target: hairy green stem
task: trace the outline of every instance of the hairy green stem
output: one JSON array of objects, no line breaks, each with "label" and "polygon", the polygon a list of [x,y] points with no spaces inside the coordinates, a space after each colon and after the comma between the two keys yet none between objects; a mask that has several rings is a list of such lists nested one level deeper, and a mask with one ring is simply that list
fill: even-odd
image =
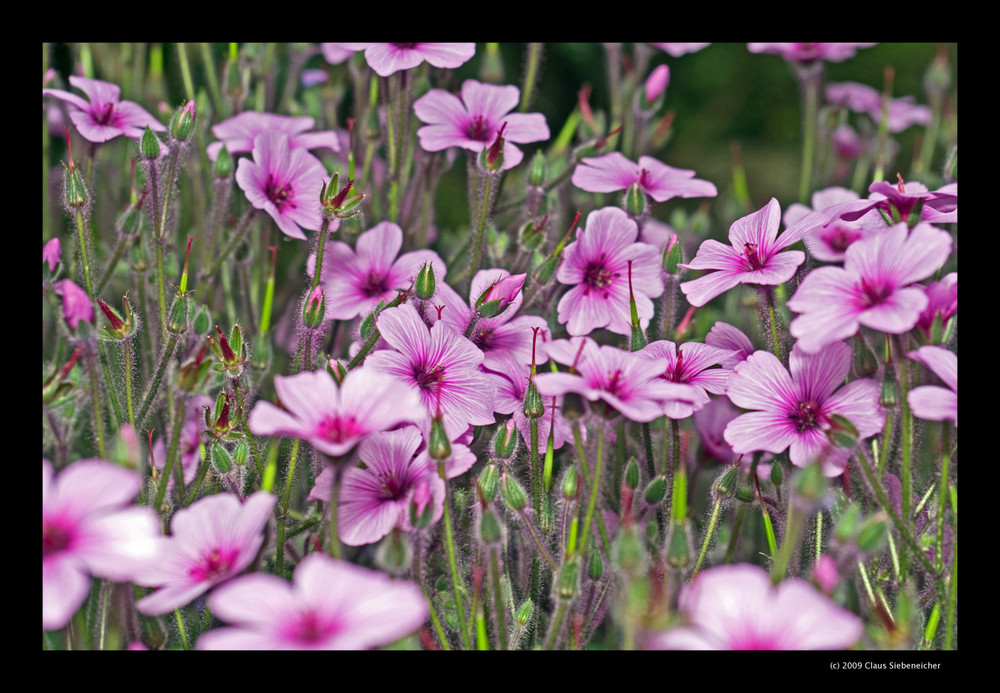
[{"label": "hairy green stem", "polygon": [[439,475],[445,485],[444,510],[443,514],[445,533],[445,538],[454,593],[456,609],[463,646],[467,650],[471,648],[470,636],[467,627],[463,603],[461,595],[460,576],[458,571],[450,508],[450,496],[444,462],[439,460],[437,466]]}]

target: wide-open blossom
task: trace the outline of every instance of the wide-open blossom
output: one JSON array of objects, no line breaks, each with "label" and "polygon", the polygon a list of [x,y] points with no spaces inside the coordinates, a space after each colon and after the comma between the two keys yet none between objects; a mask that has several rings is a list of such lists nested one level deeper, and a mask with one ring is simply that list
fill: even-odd
[{"label": "wide-open blossom", "polygon": [[885,224],[874,210],[855,221],[836,220],[828,226],[822,212],[838,204],[858,200],[858,194],[851,190],[839,187],[832,187],[814,192],[811,199],[812,209],[798,203],[791,204],[785,212],[783,219],[786,228],[791,228],[811,214],[816,221],[824,221],[803,229],[803,240],[810,254],[818,260],[826,262],[842,262],[847,248],[854,242],[884,228]]},{"label": "wide-open blossom", "polygon": [[694,390],[694,401],[689,403],[684,401],[669,400],[664,403],[663,414],[670,418],[677,419],[687,418],[709,402],[708,392],[718,395],[725,394],[727,383],[732,371],[716,367],[731,358],[732,352],[709,345],[694,342],[678,345],[671,341],[659,340],[648,344],[637,353],[651,358],[666,359],[666,367],[659,376],[668,382],[690,384]]},{"label": "wide-open blossom", "polygon": [[804,351],[814,353],[825,345],[854,336],[861,325],[890,334],[901,334],[914,327],[928,300],[922,287],[912,285],[936,272],[948,259],[952,243],[950,234],[928,224],[919,224],[910,231],[904,222],[852,244],[846,251],[844,268],[829,266],[815,269],[807,275],[787,305],[789,309],[801,314],[790,323],[790,331]]},{"label": "wide-open blossom", "polygon": [[944,347],[934,346],[924,346],[908,353],[909,357],[918,361],[926,366],[943,381],[946,387],[934,385],[925,385],[913,388],[907,394],[908,403],[915,416],[922,419],[937,421],[951,419],[957,427],[958,419],[957,374],[957,354]]},{"label": "wide-open blossom", "polygon": [[472,58],[475,53],[475,43],[336,43],[324,45],[324,55],[328,54],[335,59],[329,62],[343,62],[338,59],[344,50],[356,51],[364,49],[366,62],[379,76],[386,77],[398,71],[411,69],[426,61],[434,67],[454,69],[460,66]]},{"label": "wide-open blossom", "polygon": [[[483,352],[483,368],[494,371],[501,371],[506,368],[509,360],[521,365],[531,363],[533,327],[547,328],[547,324],[541,316],[517,315],[523,301],[523,278],[513,296],[507,296],[508,302],[502,312],[491,318],[481,318],[476,311],[477,300],[492,287],[509,282],[512,278],[507,269],[481,269],[472,280],[468,302],[464,301],[448,284],[439,283],[433,303],[444,306],[439,318],[455,332],[463,335],[467,333],[471,323],[473,328],[468,338]],[[536,362],[544,362],[544,357]],[[433,321],[437,316],[431,315]]]},{"label": "wide-open blossom", "polygon": [[345,455],[366,436],[374,432],[388,429],[400,423],[421,421],[425,414],[422,400],[391,375],[366,365],[348,372],[339,386],[326,370],[306,371],[290,376],[275,376],[275,389],[282,408],[260,400],[249,414],[249,429],[256,435],[280,435],[302,439],[324,454],[337,457]]},{"label": "wide-open blossom", "polygon": [[340,152],[340,143],[338,135],[335,131],[308,132],[315,126],[315,120],[307,116],[289,116],[251,111],[244,111],[213,126],[211,131],[219,141],[209,144],[206,149],[210,159],[214,162],[223,145],[231,155],[252,152],[256,136],[265,132],[282,133],[288,136],[288,147],[292,149],[300,148],[308,150],[317,149],[328,149],[336,152]]},{"label": "wide-open blossom", "polygon": [[[398,256],[403,240],[403,232],[396,223],[382,222],[358,236],[354,250],[347,244],[339,241],[327,243],[322,269],[322,279],[325,291],[326,317],[331,319],[346,320],[370,314],[383,299],[387,304],[395,298],[398,291],[408,289],[424,263],[430,263],[438,286],[443,286],[446,269],[444,261],[433,250],[418,250]],[[308,273],[312,275],[315,265],[315,256],[309,259]]]},{"label": "wide-open blossom", "polygon": [[163,614],[187,604],[216,585],[237,575],[250,566],[264,542],[263,530],[269,519],[277,499],[271,494],[261,491],[252,495],[242,503],[234,494],[218,494],[205,497],[188,507],[177,511],[171,520],[171,538],[160,538],[159,559],[134,579],[139,584],[160,588],[138,601],[136,607],[144,614],[153,616]]},{"label": "wide-open blossom", "polygon": [[140,139],[147,126],[156,131],[165,131],[165,127],[143,108],[134,102],[120,100],[121,90],[119,86],[99,80],[76,76],[69,76],[70,84],[83,92],[87,98],[85,99],[74,93],[56,89],[43,89],[43,96],[51,96],[69,105],[70,117],[80,134],[89,141],[98,143],[107,141],[120,135],[124,135],[134,140]]},{"label": "wide-open blossom", "polygon": [[53,284],[53,289],[56,294],[62,297],[62,311],[63,317],[69,327],[75,332],[81,321],[93,324],[94,320],[93,304],[85,290],[70,279],[63,279]]},{"label": "wide-open blossom", "polygon": [[509,113],[518,106],[520,93],[517,87],[511,85],[501,86],[481,83],[475,80],[466,80],[462,85],[461,98],[443,89],[433,89],[413,103],[414,114],[425,124],[418,132],[422,149],[429,151],[440,151],[457,146],[478,153],[493,143],[502,127],[504,144],[503,157],[503,169],[510,169],[522,161],[523,153],[514,145],[547,140],[550,135],[544,116],[538,113]]},{"label": "wide-open blossom", "polygon": [[787,231],[779,237],[780,205],[773,197],[765,207],[734,222],[729,231],[730,246],[711,239],[704,241],[692,261],[679,266],[694,270],[708,270],[709,274],[679,285],[691,305],[699,307],[741,283],[772,286],[787,282],[806,258],[802,251],[786,249],[801,238],[801,234]]},{"label": "wide-open blossom", "polygon": [[442,515],[445,493],[444,482],[437,473],[436,465],[426,455],[423,461],[416,457],[422,441],[421,432],[415,426],[406,426],[397,430],[370,435],[359,447],[358,456],[364,467],[352,466],[345,470],[340,484],[340,494],[337,508],[339,537],[344,544],[356,546],[377,542],[384,537],[395,527],[410,531],[409,507],[414,501],[414,495],[421,484],[433,497],[433,510],[432,523],[438,521]]},{"label": "wide-open blossom", "polygon": [[198,649],[253,650],[361,650],[387,645],[416,631],[427,618],[427,605],[420,589],[414,583],[392,579],[387,575],[313,552],[296,566],[293,585],[275,576],[257,573],[234,580],[215,591],[208,602],[212,613],[233,626],[213,630],[203,634],[197,644]]},{"label": "wide-open blossom", "polygon": [[875,43],[778,43],[748,43],[748,49],[753,53],[763,53],[778,54],[787,61],[798,63],[812,63],[818,61],[841,62],[854,56],[858,49],[870,47],[876,45]]},{"label": "wide-open blossom", "polygon": [[585,229],[577,229],[576,240],[565,247],[562,263],[556,271],[556,280],[572,287],[562,296],[557,307],[559,322],[567,325],[567,331],[572,335],[588,335],[592,330],[604,327],[619,334],[631,334],[629,294],[629,263],[631,259],[632,288],[641,327],[646,329],[653,314],[653,299],[663,293],[661,255],[654,246],[636,242],[639,228],[621,208],[607,207],[588,214]]},{"label": "wide-open blossom", "polygon": [[883,430],[885,415],[880,403],[881,384],[871,379],[857,380],[841,387],[851,368],[852,348],[844,342],[832,342],[815,354],[805,353],[797,342],[789,356],[790,373],[771,352],[757,351],[735,369],[728,383],[727,395],[734,404],[750,411],[729,423],[725,431],[725,439],[737,454],[765,451],[777,454],[789,448],[790,462],[803,468],[817,460],[821,460],[825,476],[836,476],[842,473],[852,450],[833,446],[828,436],[835,423],[833,415],[845,416],[857,430],[859,442]]},{"label": "wide-open blossom", "polygon": [[[236,181],[254,207],[266,211],[284,234],[294,238],[306,239],[302,229],[318,230],[322,223],[320,196],[324,181],[328,177],[325,169],[318,159],[303,148],[291,148],[288,135],[278,132],[266,131],[254,138],[253,159],[245,158],[240,159],[236,174]],[[331,228],[336,229],[337,220],[331,220]]]},{"label": "wide-open blossom", "polygon": [[641,156],[636,164],[619,152],[613,152],[602,156],[583,159],[573,172],[572,183],[577,187],[588,192],[605,193],[628,189],[637,184],[640,190],[657,202],[663,202],[672,198],[713,197],[718,194],[714,183],[694,178],[695,171],[671,167],[651,157]]},{"label": "wide-open blossom", "polygon": [[785,233],[806,234],[812,232],[818,226],[829,226],[838,220],[851,222],[862,218],[874,211],[883,221],[882,228],[887,228],[895,223],[906,221],[915,207],[920,204],[920,221],[932,224],[944,224],[957,222],[957,183],[946,185],[935,191],[929,191],[925,185],[915,181],[905,182],[900,177],[896,185],[884,180],[870,184],[868,198],[845,201],[808,215],[789,228]]},{"label": "wide-open blossom", "polygon": [[43,459],[43,573],[42,577],[43,629],[52,630],[65,626],[86,598],[91,588],[91,575],[117,581],[131,581],[146,564],[156,558],[159,519],[149,508],[129,507],[142,485],[141,475],[100,459],[87,459],[73,462],[55,477],[50,461]]},{"label": "wide-open blossom", "polygon": [[681,590],[678,606],[690,625],[672,629],[652,638],[649,645],[656,649],[727,650],[830,650],[851,648],[864,633],[861,618],[839,606],[803,579],[791,578],[774,585],[768,573],[760,567],[748,564],[717,566],[704,571]]},{"label": "wide-open blossom", "polygon": [[[883,95],[872,87],[854,82],[842,82],[826,84],[826,98],[830,103],[843,105],[855,112],[866,114],[876,123],[881,122],[883,109]],[[931,120],[931,110],[928,106],[917,104],[912,96],[890,99],[887,117],[887,129],[893,133],[901,132],[914,124],[927,125]]]},{"label": "wide-open blossom", "polygon": [[[484,355],[474,344],[439,320],[429,329],[412,305],[404,304],[398,307],[386,309],[379,314],[376,323],[382,337],[393,349],[372,352],[367,358],[365,365],[381,370],[399,380],[404,385],[397,390],[416,393],[421,404],[419,408],[429,418],[435,416],[439,407],[449,439],[455,439],[471,425],[488,425],[494,422],[493,409],[495,387],[486,375],[479,370]],[[398,407],[398,398],[391,404]]]},{"label": "wide-open blossom", "polygon": [[659,376],[666,370],[666,358],[651,358],[606,345],[599,345],[590,337],[576,337],[570,340],[555,340],[544,345],[548,356],[556,362],[571,366],[571,372],[548,372],[536,374],[534,381],[539,393],[544,397],[557,396],[573,392],[592,402],[602,402],[599,412],[609,417],[619,414],[632,421],[647,422],[662,416],[665,401],[678,400],[692,405],[699,395],[691,385],[669,382]]}]

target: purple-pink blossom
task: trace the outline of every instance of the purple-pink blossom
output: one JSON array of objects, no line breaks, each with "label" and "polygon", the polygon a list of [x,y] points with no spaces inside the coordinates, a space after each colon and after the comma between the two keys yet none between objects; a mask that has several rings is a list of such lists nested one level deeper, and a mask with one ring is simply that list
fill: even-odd
[{"label": "purple-pink blossom", "polygon": [[157,616],[184,606],[213,587],[237,575],[250,566],[264,542],[263,530],[269,519],[277,499],[271,494],[261,491],[252,495],[243,502],[234,494],[220,494],[208,496],[175,513],[171,521],[171,537],[160,539],[159,559],[134,579],[138,584],[157,587],[156,591],[137,602],[136,607],[145,615]]},{"label": "purple-pink blossom", "polygon": [[[285,235],[299,239],[306,239],[302,229],[318,230],[322,223],[320,195],[327,173],[321,162],[304,148],[291,148],[288,135],[278,132],[266,131],[254,138],[253,159],[241,158],[236,173],[236,181],[254,207],[267,212]],[[331,221],[331,228],[335,229],[339,223],[335,219]]]},{"label": "purple-pink blossom", "polygon": [[794,466],[805,467],[820,460],[825,476],[837,476],[843,472],[852,450],[833,446],[828,436],[835,425],[834,414],[848,419],[857,430],[859,442],[881,431],[884,425],[885,415],[880,403],[881,384],[871,379],[856,380],[842,387],[851,367],[852,348],[843,342],[832,342],[815,354],[806,353],[797,343],[790,354],[788,371],[770,352],[757,351],[735,369],[728,383],[727,396],[735,405],[751,411],[736,418],[726,426],[725,439],[737,454],[765,451],[777,454],[789,448],[789,457]]},{"label": "purple-pink blossom", "polygon": [[936,272],[949,257],[952,241],[950,234],[929,224],[920,223],[910,231],[903,222],[852,244],[846,251],[844,268],[829,266],[815,269],[807,275],[787,304],[788,308],[801,314],[790,323],[790,331],[804,351],[814,353],[827,344],[851,337],[863,326],[892,334],[901,334],[914,327],[928,300],[922,286],[912,286]]},{"label": "purple-pink blossom", "polygon": [[860,618],[839,606],[804,580],[792,578],[775,585],[765,570],[749,563],[714,567],[704,571],[681,590],[678,607],[690,624],[669,630],[651,639],[649,646],[655,649],[713,650],[830,650],[851,648],[863,635],[863,625]]},{"label": "purple-pink blossom", "polygon": [[309,132],[315,126],[315,120],[307,116],[296,117],[250,111],[244,111],[213,126],[211,131],[219,141],[209,144],[206,149],[210,159],[214,162],[223,145],[232,156],[253,151],[255,138],[265,132],[282,133],[288,136],[288,147],[292,149],[328,149],[336,152],[340,152],[340,141],[337,133],[333,131]]},{"label": "purple-pink blossom", "polygon": [[651,358],[666,359],[666,367],[659,377],[669,382],[690,384],[694,391],[694,401],[689,403],[684,401],[667,401],[664,405],[663,414],[669,418],[678,419],[687,418],[709,402],[708,392],[718,395],[725,394],[727,383],[732,371],[716,367],[731,358],[732,352],[709,345],[692,342],[681,345],[663,339],[648,344],[637,353]]},{"label": "purple-pink blossom", "polygon": [[366,436],[374,432],[387,429],[404,422],[420,422],[425,415],[422,400],[391,375],[366,366],[349,371],[339,386],[326,370],[306,371],[290,376],[275,376],[275,387],[282,409],[267,401],[259,401],[249,414],[249,429],[256,435],[282,435],[304,440],[323,453],[335,457],[345,455]]},{"label": "purple-pink blossom", "polygon": [[924,385],[914,388],[907,393],[907,402],[916,417],[927,420],[940,421],[950,419],[957,425],[958,421],[957,372],[957,354],[944,347],[934,346],[924,346],[908,353],[909,357],[923,364],[939,377],[946,387],[934,385]]},{"label": "purple-pink blossom", "polygon": [[932,330],[935,319],[940,315],[942,328],[947,327],[951,318],[957,313],[957,272],[951,272],[943,277],[940,281],[931,282],[923,287],[928,299],[927,305],[920,315],[916,325],[929,340],[932,336]]},{"label": "purple-pink blossom", "polygon": [[425,124],[418,132],[422,149],[429,151],[441,151],[455,146],[479,153],[494,142],[503,127],[503,169],[510,169],[521,162],[524,153],[514,145],[547,140],[550,135],[544,116],[538,113],[509,113],[518,106],[520,93],[517,87],[511,85],[501,86],[481,83],[475,80],[467,80],[463,83],[460,97],[441,89],[433,89],[413,103],[414,114]]},{"label": "purple-pink blossom", "polygon": [[50,461],[43,459],[43,573],[42,578],[43,630],[53,630],[65,626],[87,597],[91,586],[90,575],[123,582],[131,581],[146,565],[157,557],[158,518],[149,508],[129,507],[143,484],[140,475],[104,460],[88,459],[73,462],[56,477]]},{"label": "purple-pink blossom", "polygon": [[58,237],[54,237],[43,245],[42,262],[48,264],[50,273],[54,272],[61,259],[61,246]]},{"label": "purple-pink blossom", "polygon": [[165,131],[165,127],[143,108],[134,102],[120,100],[121,90],[119,86],[99,80],[76,76],[69,76],[69,83],[87,95],[85,99],[71,92],[57,89],[43,89],[43,96],[50,96],[68,104],[70,117],[80,134],[90,142],[101,143],[122,135],[138,141],[147,126],[156,131]]},{"label": "purple-pink blossom", "polygon": [[80,322],[94,323],[93,305],[85,290],[71,280],[63,279],[53,284],[53,289],[57,295],[62,296],[62,308],[63,318],[71,330],[75,331],[78,327]]},{"label": "purple-pink blossom", "polygon": [[783,219],[786,228],[791,228],[810,215],[817,223],[802,227],[803,240],[811,255],[818,260],[825,262],[841,262],[848,247],[856,241],[886,227],[875,210],[854,221],[835,220],[827,225],[823,212],[837,205],[859,199],[858,193],[839,187],[832,187],[814,192],[811,199],[812,209],[798,203],[792,203],[785,212]]},{"label": "purple-pink blossom", "polygon": [[411,69],[426,61],[434,67],[452,69],[459,67],[472,58],[475,53],[475,43],[323,43],[323,52],[329,62],[336,64],[346,60],[345,53],[364,50],[366,63],[380,76],[386,77],[398,71]]},{"label": "purple-pink blossom", "polygon": [[635,185],[655,201],[662,202],[674,198],[713,197],[718,194],[714,183],[695,178],[694,170],[676,169],[648,156],[640,157],[637,165],[619,152],[613,152],[602,156],[583,159],[573,172],[572,183],[577,187],[588,192],[607,193],[627,189]]},{"label": "purple-pink blossom", "polygon": [[[830,103],[843,105],[855,112],[866,114],[877,124],[882,120],[883,104],[883,97],[880,92],[869,86],[854,82],[829,83],[826,87],[826,98]],[[886,115],[888,131],[898,134],[914,124],[927,125],[931,119],[931,110],[928,106],[917,104],[912,96],[890,99]]]},{"label": "purple-pink blossom", "polygon": [[653,315],[653,299],[663,293],[661,256],[654,246],[636,242],[639,228],[621,208],[607,207],[588,214],[585,229],[577,229],[576,240],[565,248],[562,263],[556,271],[556,280],[571,287],[561,298],[558,305],[558,321],[566,325],[570,335],[586,335],[595,329],[606,328],[619,334],[631,334],[629,291],[629,260],[631,264],[632,287],[640,325],[645,329]]},{"label": "purple-pink blossom", "polygon": [[296,568],[292,585],[274,575],[254,574],[234,580],[215,591],[208,602],[213,614],[232,625],[204,633],[198,640],[197,649],[254,650],[360,650],[387,645],[416,631],[427,619],[427,604],[420,589],[414,583],[392,579],[387,575],[313,552],[305,557]]},{"label": "purple-pink blossom", "polygon": [[875,43],[748,43],[748,49],[753,53],[763,53],[778,54],[789,62],[804,64],[818,61],[841,62],[854,56],[858,49],[870,47],[876,45]]},{"label": "purple-pink blossom", "polygon": [[679,57],[685,54],[699,51],[711,44],[709,43],[675,43],[651,43],[650,45],[657,47],[674,57]]},{"label": "purple-pink blossom", "polygon": [[773,286],[787,282],[806,258],[802,251],[786,249],[801,238],[801,233],[786,232],[779,237],[780,207],[776,199],[772,198],[766,206],[755,212],[734,222],[729,231],[730,246],[711,239],[703,241],[693,261],[679,266],[694,270],[705,270],[709,273],[697,279],[679,285],[691,306],[700,307],[719,295],[742,283]]}]

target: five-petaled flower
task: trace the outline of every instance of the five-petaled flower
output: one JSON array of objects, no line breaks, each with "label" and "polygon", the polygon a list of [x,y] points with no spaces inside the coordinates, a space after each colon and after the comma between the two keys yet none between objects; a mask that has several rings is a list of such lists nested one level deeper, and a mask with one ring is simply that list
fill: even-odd
[{"label": "five-petaled flower", "polygon": [[573,172],[572,185],[589,192],[606,193],[627,189],[636,184],[640,190],[657,202],[663,202],[672,198],[713,197],[718,194],[714,184],[694,177],[695,171],[671,167],[651,157],[646,156],[640,157],[637,165],[618,152],[613,152],[599,157],[583,159]]},{"label": "five-petaled flower", "polygon": [[134,102],[120,100],[121,90],[117,85],[98,80],[75,76],[69,76],[70,84],[85,93],[87,99],[67,91],[56,89],[43,89],[43,96],[49,96],[66,103],[70,110],[70,117],[80,134],[89,141],[97,143],[105,142],[122,134],[134,140],[139,140],[148,125],[154,131],[166,131],[165,127],[143,108]]}]

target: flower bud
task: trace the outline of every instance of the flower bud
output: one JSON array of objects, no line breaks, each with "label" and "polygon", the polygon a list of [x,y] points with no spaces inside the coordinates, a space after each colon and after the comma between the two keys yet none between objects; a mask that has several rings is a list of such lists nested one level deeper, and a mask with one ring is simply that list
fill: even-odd
[{"label": "flower bud", "polygon": [[645,194],[640,188],[638,183],[633,183],[627,190],[623,202],[623,207],[630,217],[636,218],[643,216],[646,211],[647,205]]},{"label": "flower bud", "polygon": [[561,489],[562,497],[567,500],[576,499],[578,492],[578,480],[575,466],[571,465],[567,468],[562,480]]},{"label": "flower bud", "polygon": [[89,203],[89,195],[82,178],[71,160],[70,165],[65,174],[65,187],[64,200],[70,214],[74,211],[84,209]]},{"label": "flower bud", "polygon": [[434,295],[436,291],[436,279],[433,270],[433,262],[424,262],[414,281],[414,292],[417,297],[422,300],[430,300]]},{"label": "flower bud", "polygon": [[120,341],[125,339],[133,334],[135,327],[131,308],[126,295],[123,299],[124,318],[117,311],[102,300],[98,299],[98,304],[110,324],[104,326],[104,330],[110,335],[111,339]]},{"label": "flower bud", "polygon": [[480,524],[480,531],[479,535],[482,542],[487,546],[499,543],[502,537],[501,530],[495,514],[490,508],[486,508],[483,513]]},{"label": "flower bud", "polygon": [[777,487],[781,486],[783,482],[783,466],[776,462],[771,465],[770,478],[772,484]]},{"label": "flower bud", "polygon": [[503,171],[505,138],[502,136],[508,123],[504,122],[497,134],[492,144],[481,152],[479,158],[479,166],[481,170],[489,174],[497,174]]},{"label": "flower bud", "polygon": [[214,470],[220,474],[227,474],[232,467],[233,461],[231,456],[224,446],[215,441],[212,446],[211,459],[211,463]]},{"label": "flower bud", "polygon": [[679,265],[683,260],[683,256],[681,244],[676,234],[673,234],[664,249],[663,262],[664,270],[671,275],[678,275]]},{"label": "flower bud", "polygon": [[738,484],[736,490],[735,496],[738,501],[745,503],[753,503],[756,499],[756,494],[754,490],[751,486],[743,484]]},{"label": "flower bud", "polygon": [[228,179],[233,173],[234,167],[234,163],[231,155],[224,144],[218,154],[213,166],[213,174],[217,179],[222,180]]},{"label": "flower bud", "polygon": [[408,505],[410,523],[416,530],[423,530],[430,526],[434,514],[433,499],[429,484],[426,480],[421,480],[416,487]]},{"label": "flower bud", "polygon": [[189,100],[186,104],[176,110],[171,119],[169,131],[172,139],[178,142],[186,142],[190,137],[194,130],[195,120],[195,104],[193,100]]},{"label": "flower bud", "polygon": [[43,263],[47,263],[49,267],[49,274],[53,275],[61,259],[61,246],[58,237],[54,237],[47,242],[43,247],[42,258]]},{"label": "flower bud", "polygon": [[146,160],[152,162],[159,158],[161,146],[159,141],[152,129],[147,125],[140,140],[140,152],[142,157]]},{"label": "flower bud", "polygon": [[533,613],[534,606],[532,601],[529,597],[518,609],[515,618],[516,623],[519,627],[524,628],[530,623]]},{"label": "flower bud", "polygon": [[521,247],[527,251],[532,251],[537,250],[545,239],[545,234],[541,224],[537,225],[528,220],[519,230],[519,238]]},{"label": "flower bud", "polygon": [[732,498],[736,491],[739,466],[729,466],[723,473],[718,476],[712,487],[712,493],[716,499],[725,498]]},{"label": "flower bud", "polygon": [[478,477],[477,484],[480,497],[484,502],[489,502],[495,499],[499,485],[499,472],[496,464],[490,463],[484,469],[481,475]]},{"label": "flower bud", "polygon": [[206,305],[200,305],[192,323],[192,328],[195,333],[199,335],[206,335],[212,327],[211,315]]},{"label": "flower bud", "polygon": [[343,381],[347,374],[346,364],[340,360],[334,359],[329,359],[326,365],[326,370],[335,380],[338,386],[342,385]]},{"label": "flower bud", "polygon": [[546,177],[546,163],[544,155],[541,150],[538,150],[532,160],[529,171],[529,184],[536,187],[540,187],[544,184]]},{"label": "flower bud", "polygon": [[638,463],[636,458],[633,454],[630,458],[627,464],[625,472],[625,482],[626,486],[634,491],[638,486],[640,479],[640,475]]},{"label": "flower bud", "polygon": [[598,581],[603,575],[604,568],[602,556],[597,549],[592,549],[588,563],[588,576],[591,580]]},{"label": "flower bud", "polygon": [[522,485],[511,475],[505,472],[501,474],[501,493],[506,504],[512,511],[519,512],[524,509],[527,504],[527,495]]},{"label": "flower bud", "polygon": [[432,421],[428,441],[428,453],[431,458],[440,462],[447,459],[451,454],[451,445],[444,427],[442,417],[436,416]]},{"label": "flower bud", "polygon": [[566,562],[563,566],[556,583],[555,592],[558,598],[564,600],[571,600],[576,593],[579,576],[579,565],[577,560],[573,559]]},{"label": "flower bud", "polygon": [[687,523],[683,521],[672,523],[670,537],[668,541],[667,560],[668,564],[675,568],[683,568],[689,565],[691,557],[691,543],[688,537],[687,530]]},{"label": "flower bud", "polygon": [[245,465],[250,456],[249,445],[245,439],[241,438],[236,445],[233,454],[233,462],[239,467]]},{"label": "flower bud", "polygon": [[557,254],[553,254],[548,257],[544,261],[535,271],[533,278],[535,282],[543,286],[547,285],[554,275],[560,263],[561,255]]},{"label": "flower bud", "polygon": [[494,282],[478,297],[475,305],[478,315],[483,318],[493,318],[504,312],[517,298],[520,293],[526,279],[526,273],[505,277]]},{"label": "flower bud", "polygon": [[184,293],[178,293],[175,298],[170,310],[167,325],[168,331],[176,335],[182,335],[187,331],[189,320],[189,297]]},{"label": "flower bud", "polygon": [[651,506],[655,506],[661,503],[665,497],[667,486],[666,478],[661,475],[654,478],[647,486],[644,497],[647,504]]},{"label": "flower bud", "polygon": [[241,328],[237,322],[233,327],[228,341],[217,324],[216,329],[219,337],[218,341],[211,335],[208,339],[219,362],[215,366],[216,370],[235,379],[241,375],[248,358]]},{"label": "flower bud", "polygon": [[644,100],[643,106],[648,110],[652,110],[656,102],[665,92],[669,83],[670,77],[669,67],[664,64],[655,68],[648,77],[645,83],[645,87],[643,92]]},{"label": "flower bud", "polygon": [[831,426],[827,431],[827,436],[829,440],[835,447],[843,449],[849,449],[854,447],[858,443],[859,434],[857,429],[850,420],[843,416],[838,414],[834,414],[829,417]]},{"label": "flower bud", "polygon": [[307,298],[303,307],[302,316],[303,323],[306,328],[313,330],[320,328],[325,318],[325,295],[321,286],[316,286],[310,293]]},{"label": "flower bud", "polygon": [[533,380],[529,380],[528,388],[526,392],[523,407],[523,413],[529,419],[537,419],[545,415],[544,403],[541,396],[538,392]]},{"label": "flower bud", "polygon": [[493,456],[499,461],[509,461],[514,455],[517,449],[519,437],[515,425],[514,419],[512,418],[507,420],[506,425],[498,427],[493,439]]}]

